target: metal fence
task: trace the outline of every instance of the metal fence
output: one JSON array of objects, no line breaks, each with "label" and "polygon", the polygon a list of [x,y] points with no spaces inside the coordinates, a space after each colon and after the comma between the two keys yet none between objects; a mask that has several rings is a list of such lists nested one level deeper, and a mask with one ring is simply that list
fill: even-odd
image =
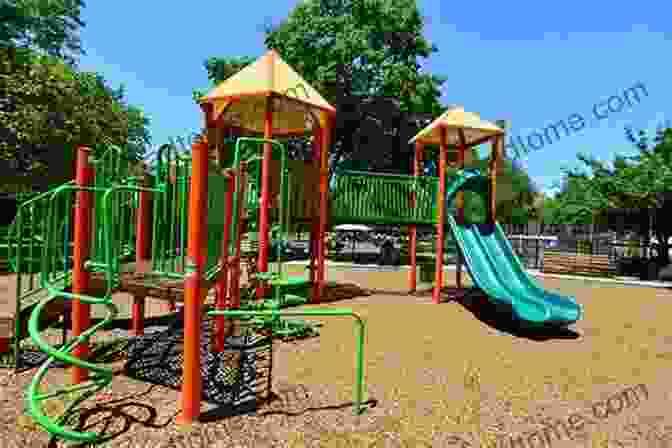
[{"label": "metal fence", "polygon": [[591,240],[587,238],[568,238],[543,236],[507,235],[514,250],[528,269],[543,269],[543,254],[545,249],[573,254],[607,255],[614,264],[625,258],[635,258],[652,259],[658,254],[655,245],[634,241],[620,240],[602,237]]}]

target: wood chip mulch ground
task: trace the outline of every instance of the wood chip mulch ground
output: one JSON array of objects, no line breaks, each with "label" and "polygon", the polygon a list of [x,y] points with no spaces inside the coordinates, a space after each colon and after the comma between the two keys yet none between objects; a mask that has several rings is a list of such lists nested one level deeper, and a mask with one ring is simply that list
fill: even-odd
[{"label": "wood chip mulch ground", "polygon": [[[118,375],[107,392],[96,399],[97,410],[88,415],[85,424],[110,436],[107,446],[124,448],[223,447],[514,447],[640,446],[653,447],[672,446],[672,383],[668,382],[672,367],[672,292],[664,289],[630,287],[572,280],[544,279],[544,286],[576,297],[584,308],[584,318],[569,330],[531,334],[517,329],[483,302],[431,304],[431,296],[371,295],[331,302],[320,307],[350,307],[367,321],[366,378],[367,399],[376,404],[360,416],[353,415],[351,404],[354,384],[355,341],[353,323],[347,319],[320,319],[324,324],[317,338],[274,345],[273,388],[276,398],[252,413],[221,418],[202,409],[208,420],[183,429],[173,423],[179,407],[179,391],[143,383]],[[5,369],[0,374],[0,444],[1,448],[58,446],[25,415],[23,393],[35,370],[13,375]],[[52,369],[47,378],[49,385],[67,382],[68,370]],[[59,412],[57,403],[49,412]],[[366,285],[383,289],[385,285]]]}]

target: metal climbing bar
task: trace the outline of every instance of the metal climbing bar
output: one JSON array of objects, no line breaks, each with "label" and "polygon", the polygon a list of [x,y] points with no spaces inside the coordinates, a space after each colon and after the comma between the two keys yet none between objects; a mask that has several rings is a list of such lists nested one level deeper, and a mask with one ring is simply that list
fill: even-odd
[{"label": "metal climbing bar", "polygon": [[365,324],[361,317],[349,309],[312,309],[308,310],[274,310],[254,311],[232,310],[219,310],[209,311],[207,315],[216,316],[223,316],[232,318],[261,317],[276,319],[293,316],[316,317],[352,317],[355,322],[357,339],[355,388],[354,395],[354,413],[358,415],[362,414],[365,408],[364,403],[364,354]]}]

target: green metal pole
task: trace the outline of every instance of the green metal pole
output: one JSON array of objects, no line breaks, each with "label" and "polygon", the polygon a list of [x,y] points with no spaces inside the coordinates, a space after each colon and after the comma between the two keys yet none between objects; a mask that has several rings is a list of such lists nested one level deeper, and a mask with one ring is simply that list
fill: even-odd
[{"label": "green metal pole", "polygon": [[360,415],[364,410],[364,353],[365,324],[361,317],[349,309],[311,309],[307,310],[274,310],[254,311],[232,310],[217,310],[208,312],[208,315],[215,316],[224,316],[233,318],[237,318],[255,316],[269,317],[273,319],[277,319],[290,316],[337,317],[352,317],[355,321],[357,330],[356,375],[355,379],[356,385],[354,395],[354,409],[355,415]]}]

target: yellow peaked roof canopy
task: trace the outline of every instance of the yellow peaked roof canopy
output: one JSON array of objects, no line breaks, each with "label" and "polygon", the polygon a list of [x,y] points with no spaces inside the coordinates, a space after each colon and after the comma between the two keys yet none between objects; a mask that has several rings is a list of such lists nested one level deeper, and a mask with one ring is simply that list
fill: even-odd
[{"label": "yellow peaked roof canopy", "polygon": [[464,132],[466,146],[470,146],[475,144],[482,143],[491,137],[504,134],[504,130],[496,125],[490,122],[481,119],[477,113],[470,112],[466,112],[462,106],[453,106],[448,108],[445,112],[417,134],[410,141],[410,143],[419,142],[432,145],[432,144],[439,145],[441,141],[440,138],[441,128],[446,128],[446,141],[448,145],[460,145],[459,129]]},{"label": "yellow peaked roof canopy", "polygon": [[273,131],[275,135],[302,133],[311,128],[310,119],[307,115],[322,111],[335,113],[335,108],[330,104],[273,50],[270,50],[254,62],[221,83],[198,101],[202,104],[213,104],[214,118],[223,118],[224,123],[257,132],[263,132],[264,127],[266,96],[273,95]]}]

